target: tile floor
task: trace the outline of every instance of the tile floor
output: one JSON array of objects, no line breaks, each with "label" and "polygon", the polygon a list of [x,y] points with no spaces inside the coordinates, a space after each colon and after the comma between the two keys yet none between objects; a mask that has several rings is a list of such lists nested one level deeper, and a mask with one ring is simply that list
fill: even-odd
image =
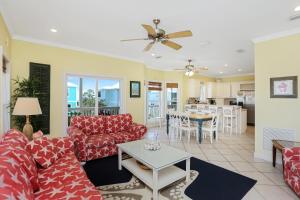
[{"label": "tile floor", "polygon": [[253,158],[254,150],[254,128],[249,126],[245,134],[228,136],[228,134],[220,134],[219,139],[212,144],[206,139],[199,145],[192,136],[189,144],[185,136],[181,142],[171,132],[171,137],[169,138],[166,133],[165,128],[161,129],[157,128],[150,128],[146,137],[151,138],[155,137],[156,133],[159,133],[159,138],[161,142],[165,143],[177,148],[184,150],[193,154],[193,156],[224,168],[241,174],[254,179],[258,181],[256,185],[249,191],[243,199],[248,200],[259,200],[264,199],[269,200],[285,200],[298,199],[298,198],[285,183],[282,176],[282,165],[277,165],[275,169],[270,162],[266,162],[263,160]]}]

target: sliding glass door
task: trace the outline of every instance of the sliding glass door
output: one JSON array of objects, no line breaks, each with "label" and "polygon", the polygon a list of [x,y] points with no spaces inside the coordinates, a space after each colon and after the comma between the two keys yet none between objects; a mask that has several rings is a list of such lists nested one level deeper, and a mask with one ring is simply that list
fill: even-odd
[{"label": "sliding glass door", "polygon": [[178,111],[179,105],[179,92],[178,83],[166,83],[166,103],[167,111],[169,110]]},{"label": "sliding glass door", "polygon": [[67,76],[67,94],[68,116],[69,120],[71,116],[78,115],[111,115],[120,113],[122,96],[121,89],[121,79],[117,79],[97,77],[79,76]]},{"label": "sliding glass door", "polygon": [[147,103],[145,104],[147,105],[146,108],[147,124],[151,124],[156,122],[158,118],[162,116],[162,107],[163,103],[162,98],[162,84],[161,82],[157,82],[149,81],[147,84],[146,99]]}]

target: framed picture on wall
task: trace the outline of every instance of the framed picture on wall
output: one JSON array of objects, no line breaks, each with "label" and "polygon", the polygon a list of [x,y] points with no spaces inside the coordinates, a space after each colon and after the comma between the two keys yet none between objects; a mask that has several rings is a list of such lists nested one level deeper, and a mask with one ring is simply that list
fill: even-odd
[{"label": "framed picture on wall", "polygon": [[270,97],[273,98],[298,98],[298,77],[296,76],[290,76],[288,77],[279,77],[271,78],[270,81]]},{"label": "framed picture on wall", "polygon": [[130,81],[130,97],[133,98],[139,98],[141,95],[141,90],[140,81]]}]

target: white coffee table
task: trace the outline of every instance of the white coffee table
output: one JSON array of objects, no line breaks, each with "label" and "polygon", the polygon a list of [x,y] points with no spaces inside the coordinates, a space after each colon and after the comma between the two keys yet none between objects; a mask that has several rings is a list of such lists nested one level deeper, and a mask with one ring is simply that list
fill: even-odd
[{"label": "white coffee table", "polygon": [[[162,144],[160,149],[156,151],[145,150],[144,147],[146,140],[137,140],[139,141],[127,142],[129,143],[118,144],[118,160],[119,170],[122,170],[122,166],[128,170],[134,175],[147,185],[153,190],[153,199],[156,200],[158,199],[158,191],[162,188],[172,183],[185,177],[187,182],[191,181],[190,180],[190,161],[191,155],[181,150]],[[186,160],[186,170],[183,170],[173,165],[177,163]],[[139,167],[136,160],[140,162],[152,170],[145,170]],[[125,152],[133,158],[122,160],[122,152]]]}]

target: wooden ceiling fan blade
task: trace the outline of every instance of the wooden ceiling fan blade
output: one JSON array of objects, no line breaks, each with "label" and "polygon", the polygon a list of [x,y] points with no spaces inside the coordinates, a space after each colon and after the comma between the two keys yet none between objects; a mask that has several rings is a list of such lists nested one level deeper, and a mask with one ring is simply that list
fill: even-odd
[{"label": "wooden ceiling fan blade", "polygon": [[149,34],[147,35],[156,36],[156,32],[154,28],[150,25],[142,24],[142,25],[147,32]]},{"label": "wooden ceiling fan blade", "polygon": [[186,37],[190,37],[192,36],[192,32],[189,30],[184,31],[176,32],[165,35],[165,38],[169,39],[176,38]]},{"label": "wooden ceiling fan blade", "polygon": [[162,41],[161,42],[161,43],[167,46],[176,50],[180,50],[178,49],[182,48],[182,46],[176,43],[169,40],[164,40]]},{"label": "wooden ceiling fan blade", "polygon": [[150,50],[154,44],[156,42],[154,41],[152,42],[150,42],[144,49],[145,52]]},{"label": "wooden ceiling fan blade", "polygon": [[196,70],[202,71],[200,70],[204,71],[202,70],[208,70],[208,67],[196,67]]},{"label": "wooden ceiling fan blade", "polygon": [[120,40],[121,42],[132,41],[146,40],[150,40],[147,38],[138,38],[134,39],[128,39]]}]

